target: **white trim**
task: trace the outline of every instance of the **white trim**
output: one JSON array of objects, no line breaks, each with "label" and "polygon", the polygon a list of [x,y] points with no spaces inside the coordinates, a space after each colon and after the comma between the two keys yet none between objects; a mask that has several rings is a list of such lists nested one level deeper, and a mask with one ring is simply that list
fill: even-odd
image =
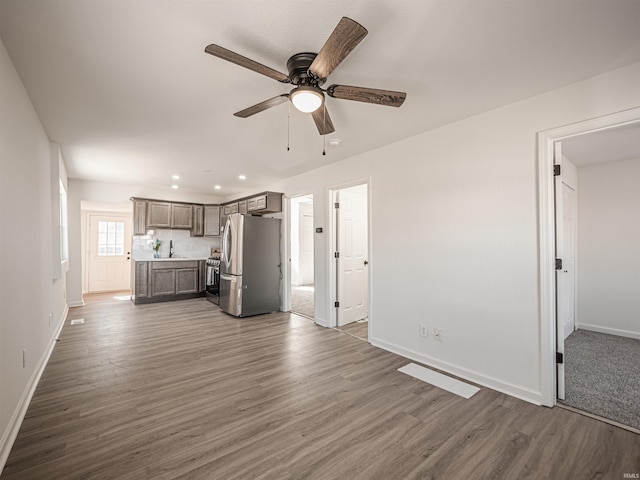
[{"label": "white trim", "polygon": [[46,351],[44,353],[37,368],[33,373],[16,407],[0,440],[0,473],[2,472],[18,434],[23,421],[40,379],[47,365],[61,331],[65,323],[69,308],[66,306],[56,328],[55,332]]},{"label": "white trim", "polygon": [[476,371],[447,362],[442,361],[430,356],[390,343],[373,338],[368,339],[372,345],[436,369],[463,379],[520,399],[536,405],[542,405],[542,396],[539,392],[511,383],[501,381],[492,377],[490,377]]},{"label": "white trim", "polygon": [[577,329],[587,330],[590,331],[629,338],[640,339],[640,332],[637,332],[600,326],[587,324],[576,324]]},{"label": "white trim", "polygon": [[638,122],[640,121],[640,107],[544,131],[538,133],[538,147],[539,241],[539,282],[540,300],[539,304],[540,326],[540,390],[543,406],[553,406],[557,403],[555,356],[556,343],[555,262],[554,184],[553,169],[553,146],[554,142],[567,138]]},{"label": "white trim", "polygon": [[69,308],[74,307],[80,307],[85,306],[85,302],[83,301],[78,301],[76,302],[70,302],[68,305]]}]

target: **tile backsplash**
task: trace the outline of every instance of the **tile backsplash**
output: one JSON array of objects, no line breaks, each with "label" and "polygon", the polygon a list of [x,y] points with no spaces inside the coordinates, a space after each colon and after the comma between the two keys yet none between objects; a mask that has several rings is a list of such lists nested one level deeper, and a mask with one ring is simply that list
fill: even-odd
[{"label": "tile backsplash", "polygon": [[152,235],[138,236],[133,236],[132,251],[134,260],[143,260],[152,259],[154,255],[152,247],[157,238],[163,242],[159,251],[161,259],[169,256],[170,240],[173,240],[174,252],[175,256],[205,258],[210,256],[211,248],[220,248],[221,242],[220,237],[191,237],[189,230],[176,230],[154,229]]}]

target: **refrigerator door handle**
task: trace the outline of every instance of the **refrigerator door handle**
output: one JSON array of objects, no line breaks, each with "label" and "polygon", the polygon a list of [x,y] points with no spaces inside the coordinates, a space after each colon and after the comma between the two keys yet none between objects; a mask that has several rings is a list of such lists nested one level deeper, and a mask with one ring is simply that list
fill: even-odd
[{"label": "refrigerator door handle", "polygon": [[232,275],[220,274],[220,279],[223,280],[229,281],[234,283],[237,281],[237,277]]},{"label": "refrigerator door handle", "polygon": [[223,260],[227,269],[229,268],[230,264],[230,253],[231,243],[230,239],[231,229],[231,221],[229,216],[227,218],[224,229],[223,242],[222,248],[223,250]]}]

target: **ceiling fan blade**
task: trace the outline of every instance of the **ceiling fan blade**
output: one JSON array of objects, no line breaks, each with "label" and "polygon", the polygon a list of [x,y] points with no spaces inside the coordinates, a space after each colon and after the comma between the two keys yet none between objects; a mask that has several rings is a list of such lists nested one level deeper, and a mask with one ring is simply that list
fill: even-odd
[{"label": "ceiling fan blade", "polygon": [[234,113],[235,116],[243,118],[246,118],[270,108],[285,102],[289,100],[289,94],[282,94],[252,106],[240,111]]},{"label": "ceiling fan blade", "polygon": [[290,83],[290,80],[288,76],[271,68],[224,48],[214,44],[210,44],[205,48],[205,52],[215,56],[269,77],[283,83]]},{"label": "ceiling fan blade", "polygon": [[406,97],[406,92],[400,92],[353,86],[341,85],[331,85],[327,90],[327,94],[333,98],[351,100],[387,106],[400,107],[403,103]]},{"label": "ceiling fan blade", "polygon": [[327,109],[325,103],[322,106],[313,112],[311,114],[321,136],[334,132],[335,130]]},{"label": "ceiling fan blade", "polygon": [[312,74],[321,79],[326,79],[333,71],[349,54],[369,32],[358,23],[347,17],[342,18],[331,34],[314,60],[309,69]]}]

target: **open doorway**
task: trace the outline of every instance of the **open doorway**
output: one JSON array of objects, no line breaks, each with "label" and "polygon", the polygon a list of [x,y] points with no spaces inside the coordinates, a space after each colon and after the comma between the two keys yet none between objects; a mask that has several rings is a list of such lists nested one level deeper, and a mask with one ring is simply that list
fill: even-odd
[{"label": "open doorway", "polygon": [[313,319],[315,315],[315,283],[314,260],[314,210],[313,195],[304,195],[291,198],[290,231],[290,240],[291,291],[291,311]]},{"label": "open doorway", "polygon": [[[559,404],[636,431],[640,430],[640,405],[637,401],[637,387],[640,383],[640,304],[637,273],[640,269],[637,246],[640,242],[640,224],[637,220],[640,209],[640,123],[640,108],[560,128],[541,134],[541,241],[548,227],[546,241],[541,242],[541,258],[552,252],[555,270],[545,272],[545,266],[541,263],[542,310],[549,313],[549,332],[553,342],[547,345],[555,349],[557,366],[550,366],[547,379],[553,379],[552,398],[545,397],[545,405]],[[542,175],[546,165],[555,185],[551,190],[553,202],[544,202],[545,185],[551,186]],[[555,206],[555,215],[551,216],[545,207]]]},{"label": "open doorway", "polygon": [[335,277],[335,320],[333,324],[339,329],[357,337],[368,341],[369,335],[369,258],[368,185],[366,183],[334,190],[332,194],[334,213],[334,220],[333,225],[335,236],[334,241]]}]

